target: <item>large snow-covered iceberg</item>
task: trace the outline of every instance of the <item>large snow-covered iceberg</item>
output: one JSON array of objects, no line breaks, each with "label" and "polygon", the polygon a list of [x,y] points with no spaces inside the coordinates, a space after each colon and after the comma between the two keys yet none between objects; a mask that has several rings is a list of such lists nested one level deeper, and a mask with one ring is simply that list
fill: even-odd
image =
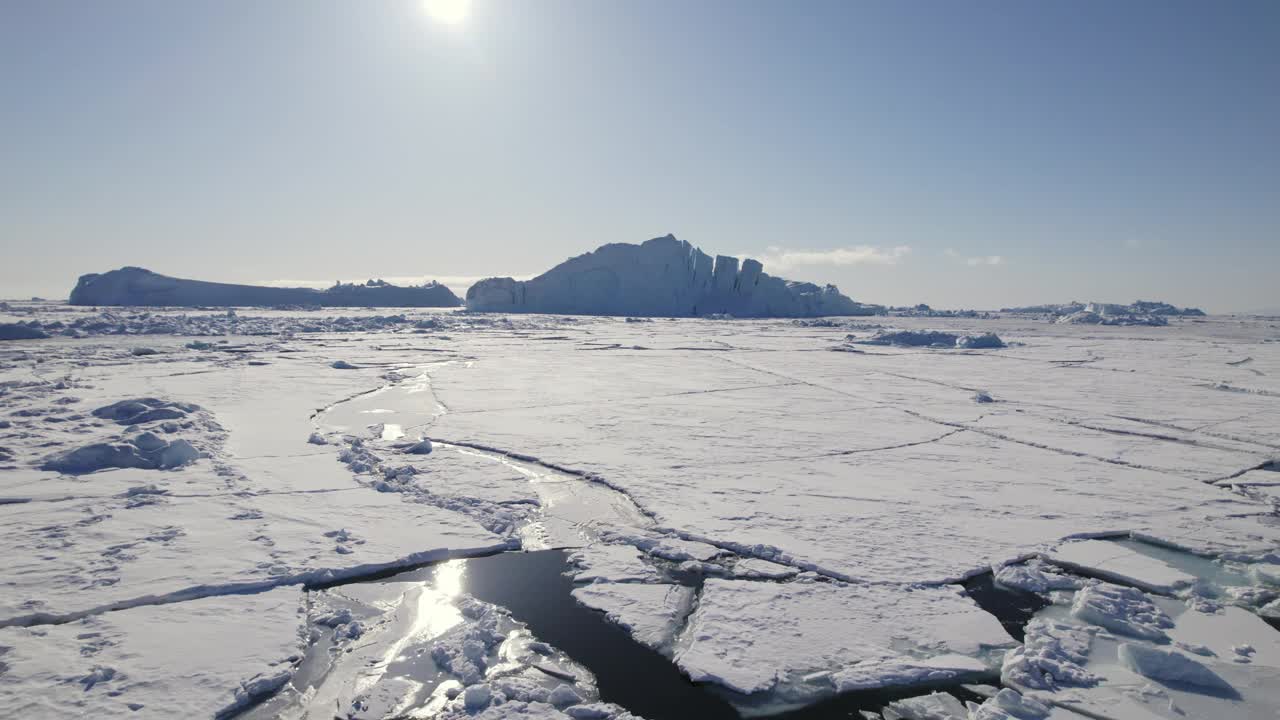
[{"label": "large snow-covered iceberg", "polygon": [[874,315],[883,308],[857,303],[840,293],[836,286],[787,281],[764,273],[760,261],[726,256],[712,257],[687,242],[668,235],[639,244],[615,243],[570,259],[530,281],[517,281],[511,278],[490,278],[474,284],[466,293],[466,308],[477,311],[680,317],[726,314],[738,317],[811,317],[833,315]]},{"label": "large snow-covered iceberg", "polygon": [[70,295],[70,305],[138,306],[311,306],[338,307],[457,307],[461,300],[445,286],[434,282],[414,287],[403,287],[372,280],[364,284],[337,284],[325,290],[306,288],[284,288],[220,283],[174,278],[136,267],[126,267],[104,273],[82,275]]}]

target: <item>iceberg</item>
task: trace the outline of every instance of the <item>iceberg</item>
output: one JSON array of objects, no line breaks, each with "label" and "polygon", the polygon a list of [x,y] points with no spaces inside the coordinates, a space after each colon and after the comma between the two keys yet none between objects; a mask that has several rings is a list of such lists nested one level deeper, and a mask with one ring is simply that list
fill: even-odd
[{"label": "iceberg", "polygon": [[810,283],[788,281],[764,273],[760,261],[724,256],[712,257],[689,243],[668,235],[639,244],[615,243],[573,258],[526,282],[508,278],[491,278],[479,281],[465,293],[468,310],[490,312],[659,317],[733,316],[738,317],[802,317],[872,315],[884,311],[881,307],[854,302],[832,285],[820,286]]},{"label": "iceberg", "polygon": [[380,280],[370,280],[363,284],[337,284],[325,290],[306,288],[283,288],[210,282],[169,277],[138,267],[125,267],[100,274],[94,273],[81,276],[70,295],[70,305],[117,306],[158,306],[181,307],[204,306],[263,306],[382,307],[458,307],[462,302],[450,289],[436,282],[414,287],[396,286]]},{"label": "iceberg", "polygon": [[1096,302],[1082,303],[1074,301],[1064,304],[1051,304],[1000,309],[1002,313],[1025,315],[1047,315],[1056,322],[1066,324],[1087,324],[1129,326],[1139,325],[1152,326],[1167,326],[1169,317],[1203,317],[1207,314],[1201,309],[1192,307],[1180,308],[1166,302],[1138,300],[1129,305]]}]

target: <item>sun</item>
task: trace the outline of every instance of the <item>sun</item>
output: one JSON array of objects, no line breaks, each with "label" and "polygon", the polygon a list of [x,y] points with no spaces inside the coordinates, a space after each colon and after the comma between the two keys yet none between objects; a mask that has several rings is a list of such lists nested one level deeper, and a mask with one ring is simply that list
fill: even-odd
[{"label": "sun", "polygon": [[422,0],[424,8],[432,20],[450,26],[462,24],[467,18],[470,10],[471,0]]}]

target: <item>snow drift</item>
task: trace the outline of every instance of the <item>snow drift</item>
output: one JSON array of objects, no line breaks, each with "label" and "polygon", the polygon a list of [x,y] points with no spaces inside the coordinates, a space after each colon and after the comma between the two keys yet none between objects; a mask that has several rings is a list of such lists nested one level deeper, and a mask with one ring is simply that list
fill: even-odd
[{"label": "snow drift", "polygon": [[306,288],[282,288],[209,282],[168,277],[139,267],[126,267],[106,273],[82,275],[70,296],[70,305],[140,306],[312,306],[337,307],[455,307],[461,304],[460,299],[446,287],[435,282],[415,287],[395,286],[380,280],[371,280],[364,284],[337,284],[325,290]]},{"label": "snow drift", "polygon": [[640,244],[614,243],[573,258],[528,281],[492,277],[474,284],[466,293],[467,309],[477,311],[630,316],[688,317],[726,314],[738,317],[809,317],[835,315],[874,315],[883,308],[857,303],[840,293],[835,286],[788,281],[765,274],[760,261],[724,256],[712,257],[686,242],[669,235]]}]

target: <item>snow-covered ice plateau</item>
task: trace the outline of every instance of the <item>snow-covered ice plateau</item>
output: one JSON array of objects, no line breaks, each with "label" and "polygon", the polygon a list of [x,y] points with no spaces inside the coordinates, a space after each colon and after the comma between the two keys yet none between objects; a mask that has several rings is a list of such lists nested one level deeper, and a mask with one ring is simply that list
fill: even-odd
[{"label": "snow-covered ice plateau", "polygon": [[[1276,718],[1280,698],[1280,324],[1264,318],[1169,316],[1167,325],[1049,324],[1032,317],[833,319],[826,321],[598,318],[407,309],[333,308],[313,311],[83,307],[14,301],[0,311],[7,339],[0,343],[0,529],[7,560],[0,572],[0,715],[19,717],[554,718],[699,717],[690,706],[630,707],[615,690],[619,673],[539,637],[539,619],[478,597],[467,584],[468,557],[567,548],[562,596],[525,577],[518,591],[584,607],[733,714],[803,713],[820,701],[853,697],[867,719]],[[990,573],[990,587],[1031,607],[1017,622],[965,587]]]}]

